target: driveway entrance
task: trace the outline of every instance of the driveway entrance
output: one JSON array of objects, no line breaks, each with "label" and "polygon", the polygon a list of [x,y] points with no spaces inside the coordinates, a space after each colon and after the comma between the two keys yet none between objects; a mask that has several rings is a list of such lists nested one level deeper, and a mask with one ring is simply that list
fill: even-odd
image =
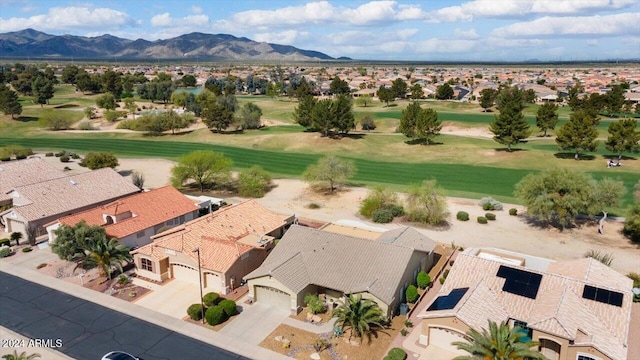
[{"label": "driveway entrance", "polygon": [[250,306],[243,305],[243,311],[231,321],[231,323],[222,328],[219,332],[234,338],[242,338],[242,341],[253,345],[257,345],[282,323],[290,314],[289,310],[261,303],[255,303]]},{"label": "driveway entrance", "polygon": [[[153,291],[136,301],[135,304],[140,305],[147,308],[173,317],[181,319],[187,315],[186,310],[191,304],[200,303],[200,295],[199,284],[179,279],[174,279],[163,285],[151,284]],[[204,289],[205,295],[208,289]]]}]

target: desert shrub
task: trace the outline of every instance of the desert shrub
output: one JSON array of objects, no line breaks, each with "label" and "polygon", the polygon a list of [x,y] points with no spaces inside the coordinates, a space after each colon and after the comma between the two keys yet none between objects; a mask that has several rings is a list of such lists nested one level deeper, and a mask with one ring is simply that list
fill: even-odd
[{"label": "desert shrub", "polygon": [[640,274],[636,273],[630,273],[626,275],[628,276],[627,277],[633,280],[633,287],[636,288],[640,288]]},{"label": "desert shrub", "polygon": [[65,117],[65,115],[56,113],[48,112],[40,117],[39,122],[41,126],[53,131],[63,130],[70,129],[75,121],[73,119]]},{"label": "desert shrub", "polygon": [[219,294],[215,292],[209,292],[203,296],[203,300],[204,304],[206,307],[210,307],[215,305],[219,302],[220,298]]},{"label": "desert shrub", "polygon": [[403,207],[399,205],[393,204],[394,205],[390,205],[388,208],[391,212],[394,217],[402,216],[405,214],[404,209]]},{"label": "desert shrub", "polygon": [[310,209],[319,209],[321,206],[319,204],[315,203],[309,203],[307,207]]},{"label": "desert shrub", "polygon": [[613,254],[609,253],[606,253],[592,249],[585,253],[584,256],[586,258],[592,258],[602,263],[607,266],[610,266],[614,258]]},{"label": "desert shrub", "polygon": [[60,161],[65,163],[70,161],[70,156],[66,155],[62,155],[64,156],[60,156]]},{"label": "desert shrub", "polygon": [[407,353],[401,348],[399,348],[395,347],[397,348],[392,348],[383,359],[384,360],[406,360],[407,358]]},{"label": "desert shrub", "polygon": [[5,161],[9,161],[11,160],[10,156],[8,156],[0,155],[0,161],[7,162]]},{"label": "desert shrub", "polygon": [[445,279],[444,277],[440,277],[439,280],[439,281],[441,285],[444,284],[445,280]]},{"label": "desert shrub", "polygon": [[424,289],[431,283],[431,280],[429,274],[423,271],[420,271],[417,276],[416,281],[419,288]]},{"label": "desert shrub", "polygon": [[408,332],[406,328],[402,328],[400,333],[401,333],[402,336],[407,336]]},{"label": "desert shrub", "polygon": [[228,318],[229,317],[230,317],[238,314],[236,302],[232,300],[225,299],[220,302],[217,306],[221,307]]},{"label": "desert shrub", "polygon": [[478,204],[484,209],[482,210],[502,210],[504,205],[500,202],[496,200],[491,197],[483,197]]},{"label": "desert shrub", "polygon": [[477,222],[481,224],[487,224],[488,222],[487,218],[483,216],[479,216],[478,218],[477,216]]},{"label": "desert shrub", "polygon": [[225,321],[226,319],[226,315],[223,308],[219,306],[213,306],[209,308],[208,308],[205,314],[205,319],[208,324],[213,326],[221,323]]},{"label": "desert shrub", "polygon": [[633,242],[640,243],[640,204],[633,206],[626,218],[623,229],[623,234],[627,237]]},{"label": "desert shrub", "polygon": [[392,210],[382,208],[374,211],[372,215],[372,221],[378,223],[388,223],[392,221],[394,217],[391,211]]},{"label": "desert shrub", "polygon": [[304,300],[304,301],[308,308],[308,312],[315,314],[321,313],[327,310],[326,309],[324,302],[317,296],[319,295],[309,293],[305,295]]},{"label": "desert shrub", "polygon": [[468,221],[469,219],[469,215],[467,212],[463,211],[458,211],[456,215],[457,220],[464,221]]},{"label": "desert shrub", "polygon": [[414,184],[410,189],[406,201],[408,220],[412,222],[416,222],[424,224],[437,225],[445,223],[448,215],[448,206],[445,198],[441,195],[441,191],[435,180],[427,180],[419,184]]},{"label": "desert shrub", "polygon": [[407,319],[404,323],[405,327],[410,328],[414,327],[413,326],[413,324],[411,320]]},{"label": "desert shrub", "polygon": [[137,123],[138,122],[134,119],[129,119],[127,120],[123,120],[118,123],[116,127],[117,129],[121,129],[134,130],[134,128]]},{"label": "desert shrub", "polygon": [[513,216],[517,216],[517,209],[515,208],[510,208],[509,211],[509,215]]},{"label": "desert shrub", "polygon": [[257,165],[242,171],[238,175],[238,192],[241,196],[259,198],[264,196],[271,186],[272,178],[269,172],[268,172],[261,167]]},{"label": "desert shrub", "polygon": [[71,158],[74,159],[79,159],[80,157],[78,154],[74,153],[72,155],[71,153]]},{"label": "desert shrub", "polygon": [[80,164],[81,165],[87,167],[92,170],[109,167],[113,168],[118,166],[118,159],[113,153],[109,152],[92,152],[87,154]]},{"label": "desert shrub", "polygon": [[189,317],[193,320],[197,321],[202,320],[202,305],[200,304],[191,304],[187,309],[187,313]]},{"label": "desert shrub", "polygon": [[47,157],[53,157],[54,155],[54,153],[52,152],[48,152],[44,155]]},{"label": "desert shrub", "polygon": [[449,269],[445,269],[443,273],[443,277],[445,280],[448,276],[450,271]]},{"label": "desert shrub", "polygon": [[69,171],[72,169],[70,167],[66,166],[63,168],[63,171]]},{"label": "desert shrub", "polygon": [[30,247],[26,247],[22,249],[23,254],[24,253],[27,253],[32,251],[32,248]]},{"label": "desert shrub", "polygon": [[2,238],[4,239],[0,239],[0,247],[3,246],[10,246],[10,239],[8,238]]},{"label": "desert shrub", "polygon": [[0,249],[0,258],[3,258],[8,256],[11,254],[11,250],[9,246],[1,246]]},{"label": "desert shrub", "polygon": [[117,283],[120,285],[125,285],[131,282],[131,281],[127,275],[123,274],[120,274],[122,275],[118,276]]},{"label": "desert shrub", "polygon": [[405,293],[407,302],[412,303],[414,303],[418,298],[418,292],[416,286],[412,285],[409,285],[406,290]]},{"label": "desert shrub", "polygon": [[78,125],[78,129],[81,130],[98,130],[88,121],[83,121]]},{"label": "desert shrub", "polygon": [[104,116],[106,120],[110,122],[114,122],[117,121],[118,118],[122,117],[125,113],[121,111],[108,110],[104,112]]},{"label": "desert shrub", "polygon": [[56,157],[60,157],[65,155],[68,153],[64,150],[61,151],[56,153],[55,154]]},{"label": "desert shrub", "polygon": [[390,209],[394,216],[399,216],[404,214],[404,209],[397,205],[398,201],[398,195],[395,193],[382,186],[377,186],[369,192],[366,198],[361,202],[359,210],[360,214],[368,218],[372,218],[375,211],[379,209]]},{"label": "desert shrub", "polygon": [[489,213],[489,212],[485,214],[486,219],[492,221],[496,219],[496,215],[492,213]]}]

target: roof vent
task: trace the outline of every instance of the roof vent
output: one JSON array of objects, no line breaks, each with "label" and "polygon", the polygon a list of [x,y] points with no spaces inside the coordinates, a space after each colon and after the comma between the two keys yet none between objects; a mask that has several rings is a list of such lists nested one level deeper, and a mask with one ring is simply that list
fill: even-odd
[{"label": "roof vent", "polygon": [[77,182],[74,180],[70,180],[70,184],[73,185],[77,185]]}]

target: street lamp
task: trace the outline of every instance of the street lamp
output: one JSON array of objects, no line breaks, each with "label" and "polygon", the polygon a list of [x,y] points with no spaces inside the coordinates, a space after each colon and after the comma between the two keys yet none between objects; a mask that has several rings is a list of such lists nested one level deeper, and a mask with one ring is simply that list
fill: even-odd
[{"label": "street lamp", "polygon": [[199,247],[192,251],[193,252],[197,253],[198,259],[198,272],[199,276],[200,292],[201,312],[202,319],[203,325],[205,322],[205,314],[203,300],[202,278],[201,265],[200,255],[200,251]]}]

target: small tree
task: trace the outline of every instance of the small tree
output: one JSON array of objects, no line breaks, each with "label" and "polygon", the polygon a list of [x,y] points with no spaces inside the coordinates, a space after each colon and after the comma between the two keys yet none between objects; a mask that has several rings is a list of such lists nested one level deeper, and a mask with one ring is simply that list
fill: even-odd
[{"label": "small tree", "polygon": [[259,129],[262,125],[261,121],[262,111],[260,107],[251,102],[248,102],[241,108],[240,112],[240,116],[241,124],[243,129]]},{"label": "small tree", "polygon": [[508,152],[512,152],[512,145],[517,144],[522,140],[527,138],[530,134],[529,125],[525,119],[522,111],[524,107],[520,99],[516,97],[513,98],[503,95],[503,102],[499,107],[500,114],[496,116],[495,121],[490,124],[490,130],[494,135],[493,139],[500,144],[507,145]]},{"label": "small tree", "polygon": [[436,180],[426,180],[421,184],[414,184],[411,188],[408,195],[406,203],[407,214],[410,221],[434,225],[445,223],[448,215],[448,207],[445,198],[440,195],[440,190],[437,186]]},{"label": "small tree", "polygon": [[547,130],[553,130],[558,122],[558,116],[557,112],[558,106],[553,103],[546,103],[538,108],[536,118],[536,125],[540,130],[544,132],[543,137],[547,137]]},{"label": "small tree", "polygon": [[457,357],[453,360],[471,360],[480,358],[485,359],[519,359],[546,360],[545,356],[532,348],[536,347],[540,343],[529,340],[518,327],[510,328],[507,323],[503,322],[499,324],[489,320],[489,330],[483,328],[481,333],[474,329],[470,329],[466,334],[470,340],[453,342],[452,344],[460,350],[466,351],[470,355]]},{"label": "small tree", "polygon": [[362,200],[359,210],[360,214],[370,219],[376,211],[380,209],[385,209],[398,204],[399,201],[397,193],[392,192],[387,188],[383,186],[376,186],[369,192],[366,198]]},{"label": "small tree", "polygon": [[415,303],[418,298],[418,292],[416,286],[412,285],[409,285],[406,290],[405,293],[407,302],[410,303]]},{"label": "small tree", "polygon": [[346,328],[351,330],[349,338],[353,336],[362,339],[366,336],[370,339],[371,335],[376,333],[376,330],[383,327],[384,314],[377,304],[367,299],[362,299],[361,295],[354,296],[352,295],[344,299],[343,303],[334,310],[332,317],[336,318],[336,325],[341,328],[343,333]]},{"label": "small tree", "polygon": [[430,285],[431,281],[429,274],[423,271],[420,271],[417,276],[416,280],[419,288],[424,289]]},{"label": "small tree", "polygon": [[100,108],[102,108],[108,110],[113,110],[117,107],[116,100],[115,96],[111,93],[106,93],[96,98],[96,105]]},{"label": "small tree", "polygon": [[303,180],[320,189],[327,189],[332,193],[336,190],[337,186],[343,185],[355,174],[356,170],[355,166],[352,161],[343,160],[334,156],[326,156],[319,159],[317,163],[309,166],[307,168],[303,174]]},{"label": "small tree", "polygon": [[23,234],[20,232],[13,232],[12,234],[11,232],[10,238],[11,240],[16,242],[16,246],[20,245],[19,244],[19,241],[23,238]]},{"label": "small tree", "polygon": [[222,154],[211,151],[199,150],[182,156],[178,159],[178,164],[172,168],[172,184],[176,187],[182,187],[187,181],[192,181],[199,187],[200,191],[204,191],[204,187],[227,182],[230,177],[230,171],[233,165],[233,161]]},{"label": "small tree", "polygon": [[238,191],[241,196],[258,198],[264,196],[271,186],[271,175],[261,167],[256,165],[239,173],[238,178]]},{"label": "small tree", "polygon": [[608,130],[609,136],[605,144],[607,149],[607,150],[618,153],[618,159],[620,160],[623,152],[636,152],[640,151],[640,130],[637,129],[637,120],[628,118],[615,122],[613,122],[609,125]]},{"label": "small tree", "polygon": [[360,123],[362,130],[370,131],[371,130],[375,130],[376,128],[376,124],[372,117],[368,115],[367,115],[362,119],[361,118]]},{"label": "small tree", "polygon": [[326,311],[326,307],[323,301],[315,294],[307,293],[304,298],[304,302],[307,306],[308,308],[308,312],[315,314],[322,313]]},{"label": "small tree", "polygon": [[480,91],[480,105],[483,109],[483,113],[487,111],[494,105],[497,94],[497,90],[490,88],[486,88]]},{"label": "small tree", "polygon": [[372,96],[368,94],[366,94],[359,96],[356,100],[356,104],[360,105],[358,106],[366,107],[369,105],[371,105],[373,100]]},{"label": "small tree", "polygon": [[633,242],[636,243],[640,243],[640,204],[635,204],[630,210],[626,217],[623,229],[623,234]]},{"label": "small tree", "polygon": [[95,119],[96,117],[96,110],[94,107],[90,106],[89,106],[85,108],[83,112],[85,117],[88,119]]},{"label": "small tree", "polygon": [[92,170],[109,167],[114,168],[119,165],[118,160],[114,154],[110,152],[93,152],[87,154],[80,164],[82,166],[84,166]]},{"label": "small tree", "polygon": [[598,134],[596,126],[598,122],[596,118],[588,111],[584,110],[578,110],[570,116],[570,120],[558,129],[556,141],[562,150],[575,150],[575,160],[578,160],[581,152],[588,151],[595,151],[599,145],[597,140]]}]

